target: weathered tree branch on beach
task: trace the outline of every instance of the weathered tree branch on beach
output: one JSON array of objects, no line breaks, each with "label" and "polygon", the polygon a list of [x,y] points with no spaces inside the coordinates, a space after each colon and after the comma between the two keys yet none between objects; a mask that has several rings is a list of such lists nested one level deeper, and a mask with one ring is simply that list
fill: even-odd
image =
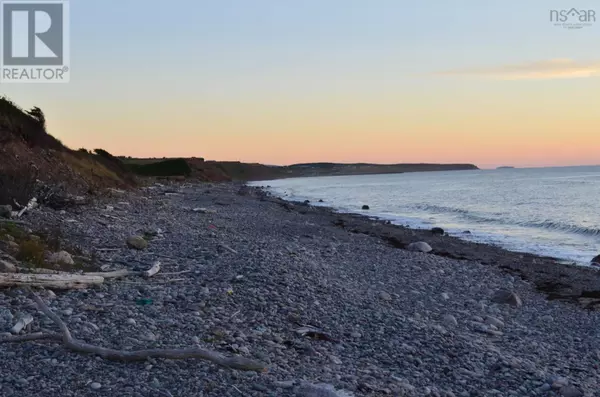
[{"label": "weathered tree branch on beach", "polygon": [[91,285],[103,284],[104,278],[99,276],[95,276],[72,274],[35,274],[13,273],[0,273],[0,287],[9,287],[32,286],[60,289],[72,289],[85,288]]},{"label": "weathered tree branch on beach", "polygon": [[109,272],[95,272],[85,273],[83,274],[102,277],[106,279],[121,278],[131,276],[141,276],[149,278],[155,275],[160,271],[161,263],[160,261],[156,261],[148,270],[144,271],[134,271],[126,269],[122,269]]},{"label": "weathered tree branch on beach", "polygon": [[29,273],[0,273],[0,287],[33,286],[60,289],[70,289],[85,288],[90,285],[102,284],[107,279],[121,278],[131,276],[140,276],[148,278],[157,274],[160,270],[161,263],[157,261],[147,271],[133,271],[125,269],[108,272],[94,272],[77,274],[40,268],[36,269],[26,269]]},{"label": "weathered tree branch on beach", "polygon": [[33,208],[37,205],[37,198],[34,197],[29,201],[27,205],[18,212],[17,217],[21,217],[25,212]]},{"label": "weathered tree branch on beach", "polygon": [[200,359],[209,361],[221,366],[244,371],[263,372],[267,370],[266,366],[262,363],[239,356],[228,357],[214,351],[198,348],[170,349],[150,349],[134,351],[126,351],[107,348],[85,343],[73,338],[67,325],[53,312],[47,306],[40,297],[32,291],[28,291],[37,304],[38,309],[51,319],[60,329],[61,334],[51,334],[39,333],[28,335],[19,335],[0,339],[0,343],[8,343],[32,341],[61,341],[66,349],[79,353],[93,354],[108,360],[129,362],[146,360],[150,358],[179,359]]}]

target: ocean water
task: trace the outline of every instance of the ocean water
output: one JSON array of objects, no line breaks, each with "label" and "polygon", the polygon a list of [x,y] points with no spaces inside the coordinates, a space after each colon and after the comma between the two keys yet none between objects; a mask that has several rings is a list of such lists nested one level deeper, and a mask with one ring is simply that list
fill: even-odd
[{"label": "ocean water", "polygon": [[[527,252],[555,257],[580,264],[588,264],[592,258],[600,253],[600,166],[582,167],[483,170],[350,176],[298,178],[258,182],[252,185],[269,186],[271,192],[285,199],[296,200],[310,200],[312,204],[330,206],[339,211],[360,213],[416,228],[442,227],[451,234],[469,240],[498,245],[514,251]],[[367,212],[361,209],[363,203],[371,207]]]}]

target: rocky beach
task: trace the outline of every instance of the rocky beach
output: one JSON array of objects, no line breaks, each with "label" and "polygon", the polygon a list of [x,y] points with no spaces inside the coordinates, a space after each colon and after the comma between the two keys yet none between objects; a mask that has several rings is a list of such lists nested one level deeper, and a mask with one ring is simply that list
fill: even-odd
[{"label": "rocky beach", "polygon": [[[0,396],[299,396],[428,396],[465,397],[488,396],[600,396],[600,349],[598,342],[600,315],[594,308],[600,297],[600,277],[595,269],[561,265],[553,259],[509,252],[496,247],[466,242],[438,231],[412,230],[362,216],[336,213],[327,208],[283,201],[261,190],[237,184],[157,184],[135,191],[114,191],[90,203],[58,211],[42,206],[26,212],[17,224],[33,236],[50,230],[71,249],[57,257],[77,270],[104,272],[123,270],[142,273],[160,261],[160,271],[152,277],[121,277],[79,289],[33,290],[68,327],[74,338],[89,344],[128,352],[145,349],[200,348],[261,365],[243,371],[205,360],[152,358],[139,362],[114,361],[69,350],[59,339],[12,342],[15,336],[60,332],[55,322],[39,310],[33,296],[24,288],[0,288]],[[3,267],[27,268],[11,256],[15,243],[3,235]],[[30,319],[21,330],[12,328],[25,317]]]}]

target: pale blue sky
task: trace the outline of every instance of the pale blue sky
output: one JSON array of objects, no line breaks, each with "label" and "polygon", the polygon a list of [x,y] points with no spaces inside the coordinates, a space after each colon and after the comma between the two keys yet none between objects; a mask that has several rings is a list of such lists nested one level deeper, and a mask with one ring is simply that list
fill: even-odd
[{"label": "pale blue sky", "polygon": [[[553,95],[572,94],[592,86],[598,89],[598,79],[528,81],[503,84],[434,76],[442,72],[505,67],[566,58],[579,62],[597,62],[600,58],[600,20],[591,27],[571,31],[554,26],[549,20],[549,9],[575,7],[600,11],[599,1],[533,0],[522,2],[471,0],[454,1],[348,0],[303,0],[299,1],[265,0],[101,0],[71,0],[71,82],[67,84],[2,85],[2,92],[24,107],[39,106],[48,114],[51,132],[71,146],[102,146],[118,154],[157,155],[159,147],[167,155],[188,155],[191,144],[208,141],[213,146],[197,149],[211,157],[228,156],[222,147],[228,139],[270,128],[269,116],[283,134],[299,134],[280,117],[288,109],[303,109],[289,116],[291,125],[305,119],[328,119],[322,103],[332,102],[331,112],[340,117],[345,112],[355,112],[360,103],[345,103],[363,96],[365,108],[376,102],[380,105],[368,116],[377,119],[386,108],[385,117],[392,117],[392,106],[400,114],[411,105],[411,98],[418,97],[422,112],[428,100],[439,110],[445,105],[460,106],[444,99],[456,94],[466,110],[478,104],[476,98],[548,91]],[[264,150],[230,155],[232,159],[271,162],[286,161]],[[305,133],[319,135],[328,133],[325,124],[306,124]],[[164,139],[181,138],[180,148],[160,146]],[[133,142],[141,137],[148,138],[148,150]],[[340,134],[344,129],[338,122],[330,134]],[[419,134],[417,121],[411,122],[411,134]],[[310,153],[293,160],[310,160],[318,154]],[[358,160],[357,152],[340,159]],[[398,127],[398,135],[410,133]],[[270,114],[268,109],[277,109],[277,114]],[[377,160],[372,152],[368,160]]]}]

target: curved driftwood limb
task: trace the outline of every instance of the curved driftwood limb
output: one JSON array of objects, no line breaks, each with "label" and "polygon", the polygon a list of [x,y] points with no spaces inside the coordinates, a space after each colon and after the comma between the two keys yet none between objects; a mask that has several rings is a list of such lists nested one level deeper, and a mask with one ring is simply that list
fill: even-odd
[{"label": "curved driftwood limb", "polygon": [[73,338],[66,324],[53,312],[48,307],[41,298],[30,290],[30,294],[37,304],[39,310],[47,316],[59,327],[61,334],[39,334],[26,335],[1,339],[0,343],[7,342],[18,342],[40,340],[61,340],[65,348],[72,351],[82,353],[94,354],[108,360],[129,362],[132,361],[143,361],[149,358],[180,359],[189,359],[193,358],[206,360],[221,366],[246,371],[266,372],[267,368],[265,364],[239,356],[228,357],[214,351],[198,348],[170,349],[150,349],[134,351],[125,351],[101,347],[85,343],[77,340]]},{"label": "curved driftwood limb", "polygon": [[12,336],[0,339],[0,343],[11,343],[33,341],[62,341],[62,335],[57,333],[52,333],[48,334],[44,333],[34,333],[32,334],[20,335]]}]

